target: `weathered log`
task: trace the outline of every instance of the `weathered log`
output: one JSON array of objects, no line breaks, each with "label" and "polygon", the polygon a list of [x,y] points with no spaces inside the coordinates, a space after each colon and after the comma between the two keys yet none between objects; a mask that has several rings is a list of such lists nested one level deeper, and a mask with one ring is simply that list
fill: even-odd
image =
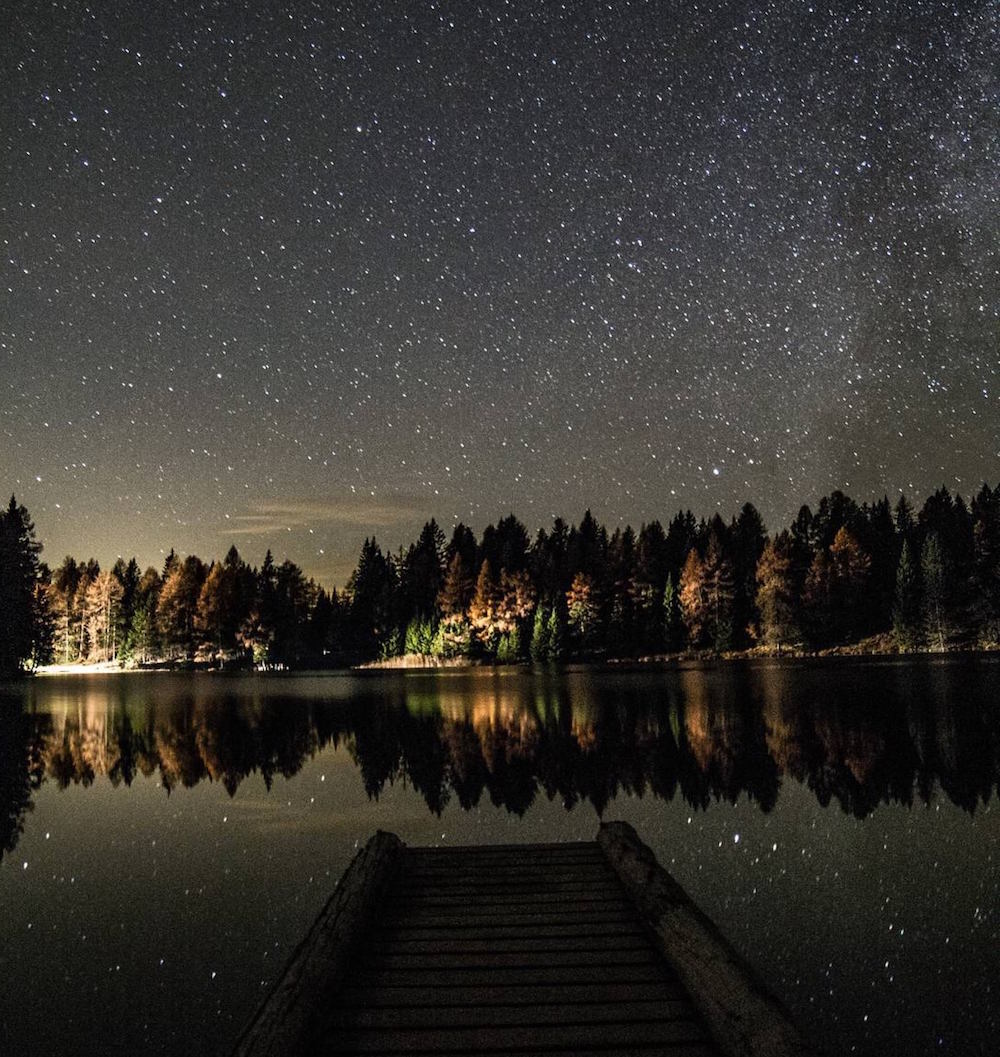
[{"label": "weathered log", "polygon": [[784,1009],[731,946],[711,920],[694,904],[682,887],[660,866],[654,855],[627,822],[603,823],[597,840],[649,928],[663,956],[682,982],[697,1010],[702,1014],[717,1044],[728,1057],[818,1057],[819,1052],[802,1038]]},{"label": "weathered log", "polygon": [[311,1052],[313,1040],[324,1034],[334,998],[345,980],[377,907],[392,881],[399,864],[402,842],[392,833],[378,831],[355,857],[307,935],[293,952],[284,970],[236,1043],[232,1057],[290,1057]]}]

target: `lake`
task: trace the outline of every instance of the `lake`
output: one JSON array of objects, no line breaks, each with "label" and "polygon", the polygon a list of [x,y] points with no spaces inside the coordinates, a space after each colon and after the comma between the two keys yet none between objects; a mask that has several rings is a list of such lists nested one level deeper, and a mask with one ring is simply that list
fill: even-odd
[{"label": "lake", "polygon": [[356,850],[379,827],[418,845],[593,839],[600,820],[626,819],[791,1010],[803,1030],[832,1053],[992,1055],[1000,1026],[1000,811],[1000,658],[982,658],[764,661],[624,669],[490,669],[278,675],[166,674],[55,676],[0,686],[0,996],[0,1053],[209,1054],[225,1052],[329,894]]}]

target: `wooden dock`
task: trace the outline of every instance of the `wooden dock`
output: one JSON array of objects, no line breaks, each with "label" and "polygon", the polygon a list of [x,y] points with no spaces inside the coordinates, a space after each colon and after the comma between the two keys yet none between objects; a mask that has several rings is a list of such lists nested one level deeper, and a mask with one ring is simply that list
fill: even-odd
[{"label": "wooden dock", "polygon": [[379,833],[361,851],[236,1046],[235,1057],[299,1054],[662,1054],[679,1057],[803,1057],[817,1053],[804,1042],[777,1003],[625,823],[602,825],[597,841],[588,843],[407,849],[393,834]]}]

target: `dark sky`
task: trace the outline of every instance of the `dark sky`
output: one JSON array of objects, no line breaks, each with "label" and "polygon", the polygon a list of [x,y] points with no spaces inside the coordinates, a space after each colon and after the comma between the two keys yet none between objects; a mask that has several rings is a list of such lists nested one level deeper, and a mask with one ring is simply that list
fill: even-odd
[{"label": "dark sky", "polygon": [[728,516],[748,497],[776,529],[803,503],[840,486],[861,500],[905,489],[919,499],[942,482],[969,495],[983,479],[1000,480],[1000,76],[1000,8],[991,1],[953,3],[456,2],[221,4],[7,0],[0,34],[3,280],[0,308],[0,484],[29,506],[51,563],[68,553],[157,561],[169,547],[217,557],[234,541],[252,562],[270,546],[328,582],[343,582],[367,532],[394,549],[430,516],[482,526],[513,509],[533,531],[557,513],[575,521],[587,506],[608,522],[666,519],[681,506]]}]

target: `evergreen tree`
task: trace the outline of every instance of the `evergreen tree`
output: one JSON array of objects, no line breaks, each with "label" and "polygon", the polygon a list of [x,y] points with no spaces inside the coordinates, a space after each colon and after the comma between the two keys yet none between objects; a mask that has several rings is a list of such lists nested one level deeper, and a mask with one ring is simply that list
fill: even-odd
[{"label": "evergreen tree", "polygon": [[436,628],[433,622],[427,619],[422,619],[414,617],[407,626],[404,644],[404,650],[405,654],[427,655],[431,654],[436,632]]},{"label": "evergreen tree", "polygon": [[715,652],[721,652],[732,648],[734,631],[734,606],[736,594],[734,571],[723,540],[724,526],[711,530],[703,570],[703,587],[706,606],[706,634]]},{"label": "evergreen tree", "polygon": [[691,549],[696,544],[696,523],[693,513],[689,510],[684,512],[679,511],[671,521],[668,527],[666,539],[666,552],[667,574],[674,579],[675,584],[679,584],[683,566]]},{"label": "evergreen tree", "polygon": [[667,651],[672,652],[680,649],[683,641],[683,620],[677,587],[674,577],[672,575],[667,578],[664,590],[662,610],[663,614],[663,622],[664,644]]},{"label": "evergreen tree", "polygon": [[73,557],[67,556],[55,572],[52,579],[53,592],[51,605],[55,628],[55,654],[60,663],[68,664],[79,658],[76,611],[77,605],[77,593],[82,575],[82,569]]},{"label": "evergreen tree", "polygon": [[923,605],[922,609],[924,633],[932,650],[942,651],[946,648],[950,635],[950,628],[948,622],[948,576],[944,557],[937,532],[931,532],[925,539],[921,553],[921,573],[923,585]]},{"label": "evergreen tree", "polygon": [[905,494],[901,494],[896,504],[894,512],[894,523],[897,536],[903,539],[910,539],[915,529],[913,509]]},{"label": "evergreen tree", "polygon": [[1000,485],[993,491],[985,484],[972,502],[974,559],[972,576],[975,602],[976,622],[981,643],[990,646],[1000,645]]},{"label": "evergreen tree", "polygon": [[475,583],[471,570],[462,554],[456,551],[449,561],[437,602],[438,607],[444,617],[449,618],[464,614],[470,602],[475,589]]},{"label": "evergreen tree", "polygon": [[380,644],[393,630],[393,595],[396,585],[396,576],[391,560],[379,548],[376,538],[365,539],[357,567],[348,584],[348,590],[351,595],[351,623],[353,627],[356,654],[363,659],[369,659],[378,655]]},{"label": "evergreen tree", "polygon": [[705,587],[705,574],[704,565],[696,548],[692,547],[689,551],[679,580],[679,601],[689,645],[696,648],[703,645],[708,625],[708,602]]},{"label": "evergreen tree", "polygon": [[829,552],[824,547],[815,553],[805,579],[802,600],[803,628],[812,644],[818,646],[825,645],[834,638],[833,626],[834,608],[833,573]]},{"label": "evergreen tree", "polygon": [[896,571],[893,613],[893,633],[898,649],[906,651],[918,648],[921,643],[922,622],[921,617],[921,596],[920,573],[918,564],[914,559],[912,545],[905,538]]},{"label": "evergreen tree", "polygon": [[522,649],[520,628],[515,624],[510,631],[501,635],[498,645],[496,659],[499,664],[518,664],[522,659]]},{"label": "evergreen tree", "polygon": [[495,578],[489,559],[483,559],[478,576],[474,593],[468,609],[468,618],[477,640],[488,652],[494,652],[497,638],[502,629],[498,627],[499,616],[498,612],[502,597],[500,587]]},{"label": "evergreen tree", "polygon": [[401,564],[399,590],[404,611],[404,619],[416,618],[433,621],[437,615],[438,598],[442,588],[444,569],[445,537],[435,520],[431,519],[424,526],[416,543],[410,546]]},{"label": "evergreen tree", "polygon": [[557,603],[549,611],[546,630],[548,642],[548,658],[554,661],[558,661],[562,659],[565,653],[566,622],[560,607]]},{"label": "evergreen tree", "polygon": [[12,494],[7,510],[0,514],[0,678],[15,674],[44,660],[51,651],[50,627],[45,611],[46,595],[38,589],[41,582],[39,556],[42,545],[36,540],[34,526],[25,507],[18,504]]},{"label": "evergreen tree", "polygon": [[576,574],[566,596],[567,608],[568,629],[577,650],[586,653],[594,648],[598,622],[598,604],[593,577],[583,572]]},{"label": "evergreen tree", "polygon": [[871,559],[860,545],[855,535],[845,525],[838,530],[829,551],[832,571],[833,633],[840,641],[850,641],[862,635],[866,629],[864,602],[870,579]]},{"label": "evergreen tree", "polygon": [[182,561],[174,561],[161,589],[157,612],[161,641],[172,657],[193,658],[197,645],[195,623],[199,598],[207,570],[204,564],[197,556],[190,555]]},{"label": "evergreen tree", "polygon": [[549,624],[549,611],[547,607],[539,605],[535,612],[530,648],[531,659],[536,662],[545,662],[551,659],[551,648]]},{"label": "evergreen tree", "polygon": [[520,570],[510,573],[505,570],[501,575],[499,587],[499,599],[496,612],[498,625],[505,634],[516,628],[521,628],[530,617],[535,607],[537,594],[529,573],[525,570]]},{"label": "evergreen tree", "polygon": [[749,641],[751,629],[756,627],[758,620],[756,601],[758,564],[766,543],[766,532],[763,519],[753,504],[746,502],[729,530],[732,555],[734,591],[732,610],[733,646],[742,647]]},{"label": "evergreen tree", "polygon": [[798,619],[798,595],[796,584],[793,540],[789,532],[785,531],[766,544],[759,560],[756,575],[757,588],[756,605],[760,615],[760,636],[767,645],[779,648],[796,643],[802,637]]}]

